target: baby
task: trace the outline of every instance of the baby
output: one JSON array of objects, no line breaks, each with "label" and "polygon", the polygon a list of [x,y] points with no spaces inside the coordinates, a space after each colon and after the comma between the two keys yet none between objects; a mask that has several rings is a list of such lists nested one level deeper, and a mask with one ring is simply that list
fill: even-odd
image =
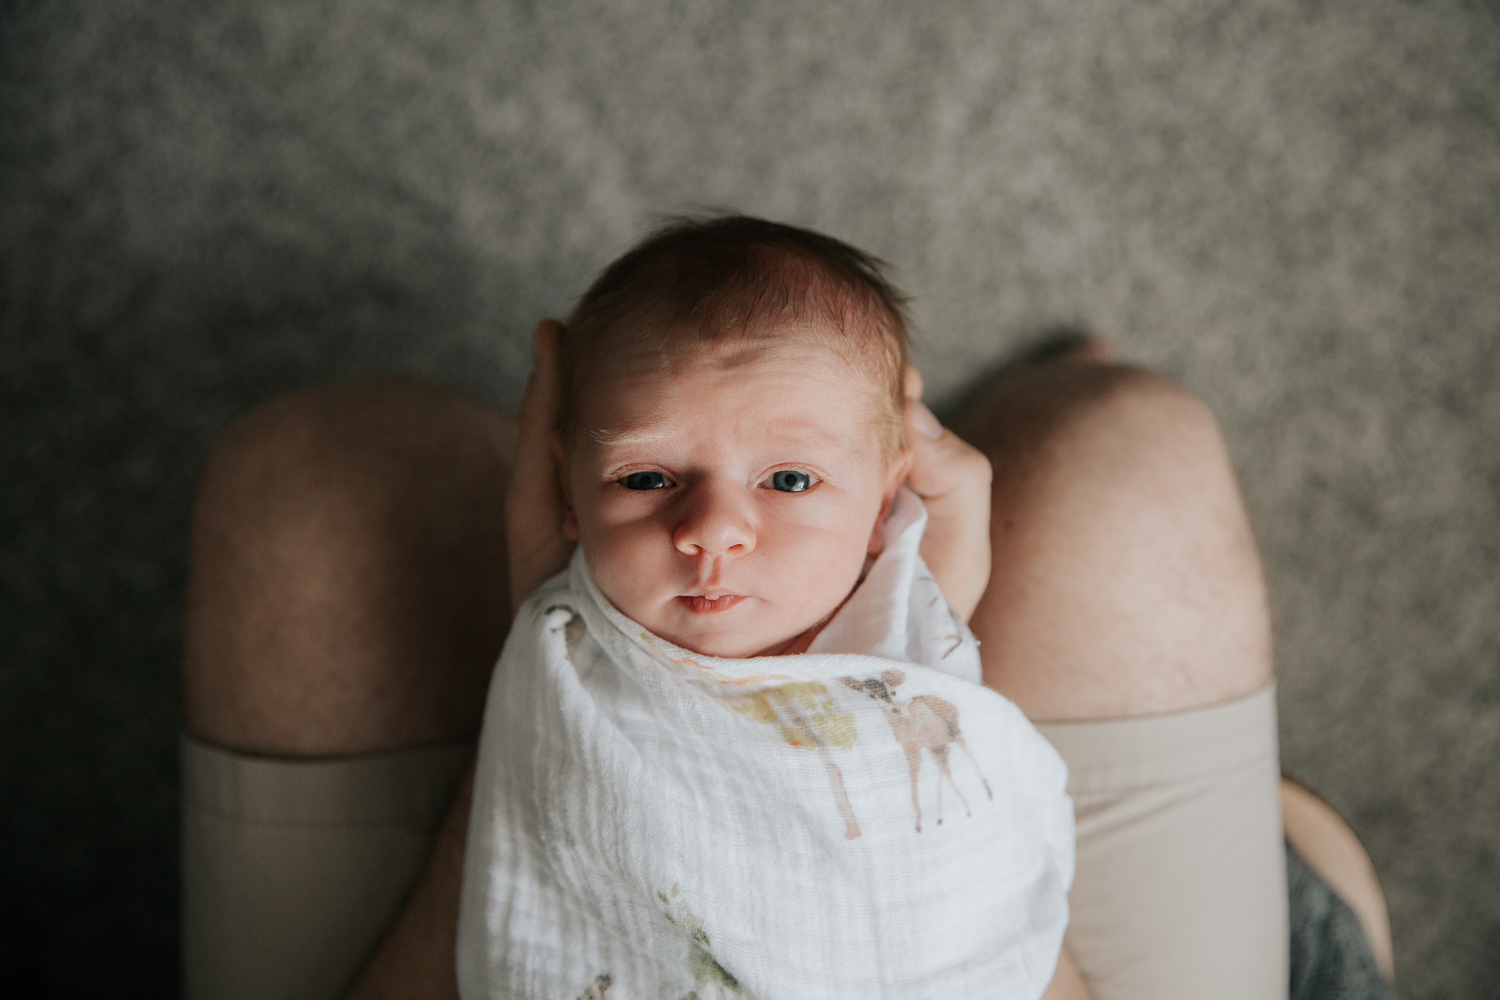
[{"label": "baby", "polygon": [[1010,702],[980,686],[977,646],[918,554],[927,515],[904,483],[911,461],[903,439],[907,335],[899,297],[872,258],[825,236],[757,220],[730,218],[677,223],[651,236],[603,272],[570,315],[563,340],[563,409],[555,445],[562,472],[566,536],[579,544],[569,569],[539,589],[519,612],[490,690],[471,822],[460,927],[459,978],[465,997],[604,997],[627,1000],[727,997],[1040,997],[1057,963],[1072,872],[1072,818],[1061,761]]}]

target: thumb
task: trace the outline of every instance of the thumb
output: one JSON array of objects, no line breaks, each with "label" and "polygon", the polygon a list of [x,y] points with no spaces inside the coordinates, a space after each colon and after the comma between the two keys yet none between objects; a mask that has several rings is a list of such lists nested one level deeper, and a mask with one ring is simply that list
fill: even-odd
[{"label": "thumb", "polygon": [[556,426],[560,417],[562,388],[561,383],[561,339],[564,328],[555,320],[543,319],[534,330],[532,346],[533,368],[528,380],[519,413],[522,448],[528,444],[528,437],[545,439]]},{"label": "thumb", "polygon": [[952,431],[944,428],[927,406],[915,400],[907,404],[907,438],[912,460],[906,481],[913,491],[925,500],[943,498],[958,492],[987,491],[989,483],[989,462],[984,456]]},{"label": "thumb", "polygon": [[935,441],[941,439],[945,431],[941,424],[929,408],[918,399],[910,399],[907,404],[907,417],[909,430],[915,431],[919,439],[924,438],[930,441]]},{"label": "thumb", "polygon": [[539,323],[533,337],[534,366],[520,408],[516,456],[505,506],[513,611],[542,582],[564,567],[573,547],[565,534],[566,505],[561,484],[561,471],[553,444],[561,417],[562,392],[560,355],[562,326],[551,319]]}]

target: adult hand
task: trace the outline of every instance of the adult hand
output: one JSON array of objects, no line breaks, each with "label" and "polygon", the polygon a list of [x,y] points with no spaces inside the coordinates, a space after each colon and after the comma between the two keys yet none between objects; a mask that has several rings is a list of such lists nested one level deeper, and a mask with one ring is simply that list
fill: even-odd
[{"label": "adult hand", "polygon": [[563,470],[558,466],[559,449],[555,447],[562,400],[561,371],[561,324],[554,320],[542,320],[535,329],[533,340],[533,368],[522,400],[518,420],[519,431],[515,462],[505,503],[506,535],[509,558],[512,615],[542,583],[565,568],[575,545],[563,535],[564,507],[562,489]]},{"label": "adult hand", "polygon": [[906,483],[923,501],[930,517],[919,550],[953,611],[967,623],[988,584],[991,566],[990,515],[992,469],[986,456],[943,426],[920,400],[924,383],[916,368],[908,364],[905,371],[906,437],[912,460]]}]

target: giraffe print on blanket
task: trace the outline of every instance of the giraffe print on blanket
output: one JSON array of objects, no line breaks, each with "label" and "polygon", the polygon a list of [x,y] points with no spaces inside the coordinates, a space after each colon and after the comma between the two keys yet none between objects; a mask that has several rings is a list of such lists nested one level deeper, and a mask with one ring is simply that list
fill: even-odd
[{"label": "giraffe print on blanket", "polygon": [[949,763],[949,744],[956,744],[973,763],[988,797],[994,799],[991,790],[959,727],[959,711],[952,703],[932,695],[920,695],[904,700],[896,696],[895,689],[905,681],[905,673],[896,669],[883,671],[879,678],[858,679],[846,676],[838,679],[848,687],[869,696],[881,707],[890,726],[907,759],[910,777],[912,800],[916,815],[916,831],[921,833],[922,823],[919,784],[923,749],[927,750],[933,757],[940,771],[937,787],[938,826],[942,824],[942,779],[946,778],[963,804],[967,814],[972,815],[969,804],[953,777]]},{"label": "giraffe print on blanket", "polygon": [[831,752],[833,746],[849,753],[859,738],[854,714],[840,712],[826,685],[819,681],[797,681],[783,675],[761,674],[730,678],[714,668],[688,656],[674,656],[651,635],[642,631],[639,636],[648,647],[672,663],[693,668],[698,677],[716,682],[717,690],[710,691],[717,700],[759,723],[777,728],[783,741],[792,747],[813,752],[826,771],[837,810],[845,825],[844,838],[851,840],[860,838],[861,831],[846,790],[842,773]]}]

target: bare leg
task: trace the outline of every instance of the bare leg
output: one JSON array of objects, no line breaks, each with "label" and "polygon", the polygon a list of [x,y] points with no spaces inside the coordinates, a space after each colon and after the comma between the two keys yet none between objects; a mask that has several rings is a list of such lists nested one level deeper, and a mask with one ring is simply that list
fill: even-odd
[{"label": "bare leg", "polygon": [[1358,918],[1379,969],[1386,979],[1394,979],[1393,947],[1388,915],[1382,890],[1370,859],[1354,833],[1332,808],[1303,787],[1283,778],[1281,789],[1282,810],[1287,838],[1300,856],[1335,894],[1345,902]]},{"label": "bare leg", "polygon": [[[1013,699],[1034,722],[1110,719],[1200,708],[1264,689],[1272,678],[1269,619],[1259,560],[1222,437],[1204,406],[1162,376],[1097,357],[1098,351],[1022,369],[997,385],[954,429],[986,453],[993,464],[991,581],[970,622],[981,643],[986,683]],[[1083,951],[1064,954],[1048,997],[1088,997],[1089,990],[1077,968],[1092,977],[1097,956]],[[1175,969],[1183,941],[1155,941],[1160,935],[1142,924],[1156,970]],[[1118,941],[1097,946],[1118,951]]]},{"label": "bare leg", "polygon": [[272,400],[235,423],[216,446],[201,482],[193,519],[186,624],[185,698],[188,728],[195,736],[227,748],[269,756],[314,757],[351,754],[471,737],[477,733],[488,676],[509,624],[502,506],[514,436],[513,423],[443,389],[412,383],[370,383],[325,387]]},{"label": "bare leg", "polygon": [[[203,741],[250,754],[288,758],[336,757],[471,738],[478,732],[486,684],[509,623],[502,505],[514,443],[514,423],[443,389],[412,383],[368,383],[320,388],[273,400],[236,423],[216,446],[204,473],[194,514],[186,628],[185,694],[188,729]],[[456,995],[452,961],[467,798],[462,793],[440,834],[440,848],[406,907],[394,963],[406,976],[390,980],[422,995]]]},{"label": "bare leg", "polygon": [[982,644],[987,683],[1015,701],[1035,721],[1083,720],[1182,710],[1232,699],[1261,689],[1272,678],[1269,619],[1259,560],[1222,437],[1207,410],[1179,386],[1156,374],[1120,364],[1067,360],[1024,370],[999,386],[956,430],[989,455],[994,467],[992,580],[971,621]]}]

